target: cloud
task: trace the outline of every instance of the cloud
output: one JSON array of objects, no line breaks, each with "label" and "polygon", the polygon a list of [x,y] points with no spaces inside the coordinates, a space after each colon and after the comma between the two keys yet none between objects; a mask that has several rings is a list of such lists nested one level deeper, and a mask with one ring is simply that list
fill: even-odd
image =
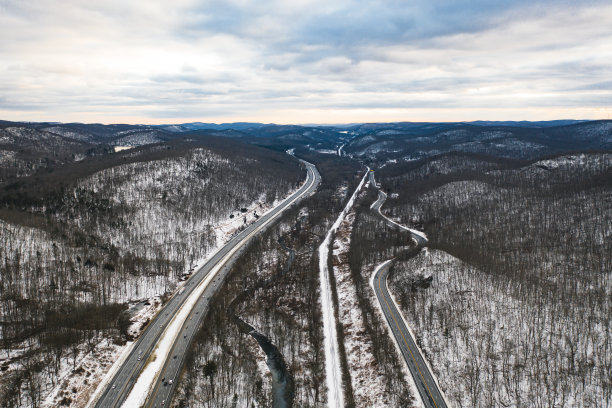
[{"label": "cloud", "polygon": [[119,118],[140,122],[186,118],[240,120],[266,114],[265,121],[274,121],[273,112],[304,112],[303,122],[317,122],[322,109],[343,113],[354,112],[353,121],[369,119],[363,116],[368,109],[379,118],[423,108],[446,116],[451,112],[491,112],[491,107],[514,114],[522,107],[526,115],[560,107],[598,115],[611,105],[612,49],[612,7],[604,1],[579,2],[557,1],[444,1],[319,0],[271,1],[213,1],[178,0],[171,2],[66,0],[61,7],[49,0],[0,0],[0,115],[8,119],[45,120],[84,120],[81,116],[105,122]]}]

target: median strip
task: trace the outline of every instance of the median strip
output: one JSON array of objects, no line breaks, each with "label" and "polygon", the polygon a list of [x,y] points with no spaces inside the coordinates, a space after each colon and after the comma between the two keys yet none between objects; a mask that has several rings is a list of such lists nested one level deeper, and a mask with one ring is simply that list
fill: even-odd
[{"label": "median strip", "polygon": [[[141,406],[145,403],[167,360],[173,345],[180,333],[180,330],[190,314],[193,308],[199,300],[210,283],[225,265],[250,239],[254,235],[262,230],[287,208],[305,194],[317,182],[314,166],[309,168],[306,182],[300,189],[291,195],[276,207],[272,209],[262,216],[263,222],[239,241],[210,271],[207,275],[193,290],[178,311],[164,330],[150,356],[157,357],[151,359],[139,376],[137,381],[122,406],[128,408]],[[277,214],[266,219],[266,215],[276,210],[279,210]]]}]

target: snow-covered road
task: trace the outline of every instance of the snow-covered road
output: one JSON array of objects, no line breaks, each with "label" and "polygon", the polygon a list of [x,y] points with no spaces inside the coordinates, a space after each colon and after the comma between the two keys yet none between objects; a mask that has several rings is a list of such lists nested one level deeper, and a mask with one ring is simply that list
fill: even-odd
[{"label": "snow-covered road", "polygon": [[344,399],[342,383],[342,376],[340,366],[340,358],[338,350],[338,341],[336,329],[336,322],[330,284],[328,263],[329,251],[332,238],[342,222],[352,207],[358,194],[366,180],[368,174],[367,171],[343,210],[327,233],[323,242],[319,247],[319,260],[322,314],[323,319],[324,341],[326,376],[328,395],[328,407],[335,408],[344,408]]}]

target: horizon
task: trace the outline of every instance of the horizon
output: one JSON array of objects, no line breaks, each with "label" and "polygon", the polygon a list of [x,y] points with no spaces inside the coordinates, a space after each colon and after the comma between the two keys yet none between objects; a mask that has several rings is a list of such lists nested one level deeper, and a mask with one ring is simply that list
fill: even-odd
[{"label": "horizon", "polygon": [[[167,118],[149,118],[145,121],[131,120],[114,120],[110,117],[93,120],[83,120],[83,117],[71,120],[46,119],[33,117],[27,119],[0,117],[0,120],[9,122],[38,123],[56,123],[67,124],[74,123],[87,124],[118,125],[122,124],[135,126],[140,125],[144,126],[177,125],[193,123],[216,124],[216,125],[242,123],[253,123],[271,125],[323,126],[338,126],[375,123],[461,123],[484,122],[541,122],[564,121],[593,121],[612,120],[612,107],[611,111],[603,116],[586,116],[578,117],[546,115],[542,118],[536,115],[530,116],[493,117],[493,118],[473,116],[468,119],[456,118],[441,119],[437,118],[406,118],[398,117],[367,120],[325,121],[308,121],[258,120],[254,118],[246,119],[241,117],[229,118],[203,118],[199,117],[164,120]],[[280,119],[284,116],[279,114],[271,116]]]},{"label": "horizon", "polygon": [[395,121],[369,121],[345,123],[309,123],[255,122],[239,120],[228,122],[212,122],[197,120],[185,122],[165,123],[152,123],[104,122],[94,122],[72,121],[64,122],[60,121],[32,120],[11,120],[0,118],[0,122],[7,122],[33,124],[47,124],[68,125],[72,124],[112,126],[117,125],[140,126],[175,126],[195,124],[210,125],[220,126],[225,125],[248,124],[267,126],[291,126],[314,127],[345,127],[372,124],[393,124],[410,123],[415,124],[422,123],[445,124],[471,124],[480,122],[489,123],[539,123],[562,122],[581,122],[608,121],[612,119],[608,118],[594,119],[582,119],[566,118],[539,120],[485,120],[479,119],[475,120],[441,121],[435,121],[431,120],[425,121],[401,120]]}]

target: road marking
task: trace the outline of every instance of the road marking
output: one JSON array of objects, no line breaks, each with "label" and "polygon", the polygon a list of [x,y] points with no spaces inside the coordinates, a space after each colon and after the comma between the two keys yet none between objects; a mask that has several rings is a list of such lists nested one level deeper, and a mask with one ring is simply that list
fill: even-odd
[{"label": "road marking", "polygon": [[[405,345],[411,356],[412,360],[418,371],[430,397],[436,408],[438,407],[436,402],[433,396],[408,343],[402,331],[396,318],[396,314],[404,320],[405,327],[409,330],[408,324],[403,318],[399,309],[394,305],[394,309],[391,308],[386,298],[382,292],[381,282],[382,276],[381,272],[384,268],[378,269],[378,281],[379,291],[384,299],[388,310],[392,316],[398,330],[399,330]],[[378,199],[369,207],[372,209],[376,208],[378,213],[384,219],[403,230],[409,232],[417,245],[422,245],[427,244],[428,240],[425,234],[419,231],[404,226],[390,219],[381,212],[381,208],[385,201],[387,196],[377,185],[374,179],[374,174],[372,171],[370,178],[373,184],[379,191]],[[440,391],[432,372],[428,369],[427,371],[436,385],[436,387],[446,405],[447,405]],[[393,337],[397,337],[393,334],[393,329],[389,323],[389,328]],[[377,292],[376,294],[382,309],[382,303]],[[424,357],[419,353],[424,364],[426,364]],[[388,286],[386,283],[387,295],[391,296],[388,290]],[[385,320],[389,321],[383,311]],[[402,355],[400,345],[396,342]],[[418,347],[414,341],[415,348]]]},{"label": "road marking", "polygon": [[[434,404],[436,408],[438,407],[432,394],[423,375],[406,339],[396,318],[395,317],[385,296],[383,296],[388,309],[392,316],[396,326],[398,329],[406,346],[417,369],[426,388],[428,393]],[[381,273],[379,270],[378,282],[379,290],[382,294],[381,278]]]},{"label": "road marking", "polygon": [[[292,205],[315,185],[317,178],[315,172],[317,167],[309,163],[305,162],[307,169],[307,178],[303,186],[294,193],[294,197],[289,196],[286,201],[282,203],[276,208],[277,214],[270,216],[270,214],[276,209],[272,209],[267,215],[270,217],[264,221],[262,216],[262,224],[254,229],[245,237],[238,239],[246,230],[239,233],[225,245],[230,244],[233,239],[237,239],[236,243],[232,249],[227,251],[225,256],[221,256],[222,260],[226,258],[228,253],[233,254],[237,252],[236,247],[242,247],[246,241],[248,241],[252,235],[262,229],[279,215],[287,208]],[[122,382],[123,384],[118,391],[117,395],[113,398],[111,406],[118,406],[117,401],[121,399],[123,394],[130,382],[135,379],[132,378],[138,369],[138,361],[127,374],[127,380]],[[166,331],[169,325],[174,318],[175,313],[173,313],[173,318],[166,322],[166,327],[162,332],[155,335],[151,342],[146,348],[145,353],[150,355],[151,351],[157,345],[159,340]],[[96,407],[100,404],[104,405],[102,401],[113,391],[112,388],[105,387],[106,389],[95,402]],[[110,380],[109,384],[113,384],[125,377],[125,375],[120,375],[121,367],[119,367],[116,375]],[[149,331],[157,322],[154,320],[152,325],[149,326],[137,342],[143,341]],[[212,267],[210,271],[200,278],[197,286],[200,286],[209,277],[210,273],[214,267]],[[135,344],[135,347],[127,358],[126,362],[130,360],[139,346]],[[214,255],[210,258],[209,262],[219,255],[226,247],[224,246]],[[196,291],[196,287],[192,287],[188,294],[190,296]],[[139,365],[146,366],[148,358]],[[217,268],[216,274],[222,268]],[[177,311],[181,308],[177,304]],[[174,341],[172,351],[176,343]],[[224,265],[227,261],[227,258],[223,263]],[[201,294],[207,289],[205,287]],[[165,310],[163,308],[161,312],[158,316]],[[207,287],[210,283],[210,281],[205,286]],[[218,265],[219,261],[214,264]],[[142,342],[138,343],[142,346]],[[173,298],[177,297],[174,294]],[[301,193],[298,192],[303,189]]]},{"label": "road marking", "polygon": [[[315,185],[317,178],[313,169],[317,167],[313,165],[308,167],[307,174],[307,178],[304,186],[307,186],[301,193],[297,194],[293,198],[289,197],[287,201],[276,208],[277,213],[269,216],[274,210],[267,214],[268,218],[244,237],[239,240],[222,258],[209,272],[196,287],[194,291],[208,278],[208,282],[200,294],[203,294],[210,283],[210,277],[214,277],[236,253],[242,247],[256,234],[264,228],[298,200],[302,197]],[[165,362],[157,376],[157,380],[154,385],[152,392],[148,395],[144,406],[151,406],[156,398],[160,385],[159,378],[161,374],[169,368],[168,366],[173,360],[167,358]],[[177,345],[174,341],[168,356],[173,354]],[[196,306],[198,301],[196,301],[190,313],[191,314]],[[212,273],[215,268],[216,272]],[[182,331],[182,326],[179,331]],[[183,355],[181,362],[183,361]]]}]

